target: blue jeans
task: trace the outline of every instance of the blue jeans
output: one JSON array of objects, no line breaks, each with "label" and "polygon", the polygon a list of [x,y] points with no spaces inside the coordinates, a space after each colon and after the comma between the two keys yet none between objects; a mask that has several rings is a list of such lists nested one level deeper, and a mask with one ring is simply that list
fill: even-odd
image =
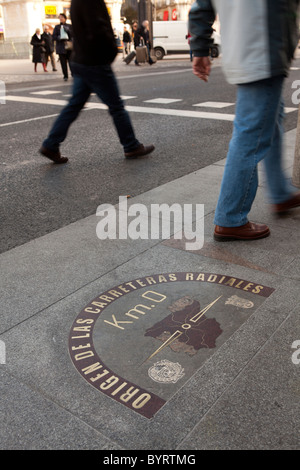
[{"label": "blue jeans", "polygon": [[72,95],[67,105],[62,111],[54,123],[52,128],[47,138],[43,141],[43,146],[53,151],[59,151],[59,145],[65,140],[70,125],[75,121],[88,99],[92,92],[96,93],[102,102],[107,105],[117,131],[122,146],[125,152],[129,152],[137,148],[140,144],[135,135],[128,112],[125,110],[123,102],[120,97],[116,79],[110,65],[87,66],[73,63],[71,65],[74,81]]},{"label": "blue jeans", "polygon": [[284,77],[280,76],[272,78],[238,86],[237,94],[236,113],[233,132],[229,147],[214,221],[216,225],[227,227],[236,227],[248,223],[248,215],[255,197],[258,185],[257,164],[263,160],[267,183],[267,188],[270,202],[275,204],[284,202],[290,198],[294,191],[292,186],[285,177],[282,167],[282,157],[283,123],[284,113],[282,97],[282,92]]}]

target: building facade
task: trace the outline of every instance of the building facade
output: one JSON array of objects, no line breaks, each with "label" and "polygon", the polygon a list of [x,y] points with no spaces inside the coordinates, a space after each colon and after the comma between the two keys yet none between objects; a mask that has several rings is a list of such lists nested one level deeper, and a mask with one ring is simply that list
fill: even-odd
[{"label": "building facade", "polygon": [[[58,22],[58,15],[64,12],[69,20],[70,14],[70,6],[71,0],[0,0],[0,58],[29,58],[32,52],[32,49],[29,43],[32,36],[37,28],[42,29],[45,24],[49,26],[51,31]],[[124,27],[121,15],[122,4],[139,9],[141,3],[152,2],[152,20],[160,21],[188,21],[188,14],[191,6],[194,0],[105,0],[111,19],[112,25],[116,35],[122,38]]]},{"label": "building facade", "polygon": [[[42,0],[0,0],[0,58],[29,58],[31,54],[30,40],[36,29],[38,28],[42,29],[46,23],[52,29],[58,22],[58,14],[65,13],[68,19],[70,16],[70,0],[60,0],[56,1]],[[123,31],[123,25],[120,14],[123,0],[105,0],[111,19],[114,29],[117,35]]]},{"label": "building facade", "polygon": [[154,19],[157,21],[188,21],[188,14],[192,4],[195,0],[155,0],[154,5]]}]

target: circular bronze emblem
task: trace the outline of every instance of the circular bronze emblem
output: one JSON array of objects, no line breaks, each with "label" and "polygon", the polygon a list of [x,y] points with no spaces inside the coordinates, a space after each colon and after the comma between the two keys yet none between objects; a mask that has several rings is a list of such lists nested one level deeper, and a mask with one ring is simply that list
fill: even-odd
[{"label": "circular bronze emblem", "polygon": [[79,313],[72,326],[69,337],[69,352],[75,368],[88,383],[104,394],[147,418],[151,418],[201,366],[243,323],[263,302],[275,289],[248,281],[220,274],[196,272],[157,274],[125,282],[112,288],[96,297]]}]

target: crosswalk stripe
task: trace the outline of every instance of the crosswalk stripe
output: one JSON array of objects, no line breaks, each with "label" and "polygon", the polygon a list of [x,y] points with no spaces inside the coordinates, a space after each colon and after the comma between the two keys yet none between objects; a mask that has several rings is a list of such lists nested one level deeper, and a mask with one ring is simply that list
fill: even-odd
[{"label": "crosswalk stripe", "polygon": [[[197,111],[177,109],[136,106],[126,106],[127,111],[133,113],[155,114],[160,115],[201,119],[207,119],[233,122],[235,114],[216,113],[204,111]],[[42,104],[60,106],[64,106],[69,102],[65,100],[45,98],[31,97],[9,95],[5,97],[7,101],[24,102],[36,104]],[[16,121],[0,124],[1,127],[28,122],[36,120],[49,118],[59,115],[57,114],[52,114],[50,115]],[[87,102],[83,110],[96,109],[108,110],[107,106],[98,102]],[[289,113],[294,112],[298,110],[298,108],[288,108],[286,107],[284,112]],[[123,96],[123,99],[136,98],[133,96]],[[200,105],[206,104],[207,108],[211,102],[205,102]],[[233,103],[227,103],[228,106],[235,104]],[[221,103],[222,107],[226,103]]]},{"label": "crosswalk stripe", "polygon": [[[139,106],[126,106],[127,111],[133,113],[156,114],[170,116],[185,117],[203,119],[210,119],[228,121],[234,121],[234,114],[216,113],[175,109],[167,108],[159,108]],[[30,103],[64,106],[68,103],[64,100],[45,98],[29,97],[8,95],[6,98],[7,101],[24,102]],[[107,109],[107,106],[101,103],[95,103],[89,102],[84,105],[88,108],[99,109]]]},{"label": "crosswalk stripe", "polygon": [[125,95],[121,95],[121,98],[124,100],[132,99],[137,98],[137,96]]},{"label": "crosswalk stripe", "polygon": [[203,119],[207,119],[229,121],[233,121],[235,116],[234,114],[213,113],[207,112],[195,111],[185,110],[166,108],[165,109],[161,108],[156,108],[127,106],[126,108],[129,112],[133,112],[149,114],[157,114],[162,115],[182,117]]},{"label": "crosswalk stripe", "polygon": [[[204,111],[199,111],[165,108],[152,107],[138,106],[126,106],[127,111],[134,113],[156,114],[161,115],[182,117],[204,119],[208,119],[226,121],[233,121],[235,116],[234,114],[217,113]],[[43,104],[59,106],[65,106],[69,101],[58,99],[44,98],[20,96],[8,95],[5,100],[9,101],[24,102],[39,104]],[[107,106],[98,102],[87,102],[84,109],[97,109],[108,110]],[[298,108],[285,107],[285,112],[288,113],[294,112],[298,110]],[[225,103],[221,103],[220,107],[225,106]],[[227,103],[228,107],[229,106],[235,103]],[[8,125],[11,123],[1,125],[1,127]],[[24,120],[24,122],[28,122],[28,120]],[[207,104],[212,102],[206,102]]]},{"label": "crosswalk stripe", "polygon": [[32,92],[29,94],[41,95],[45,95],[43,96],[54,94],[60,94],[63,92],[56,90],[45,90],[41,91]]},{"label": "crosswalk stripe", "polygon": [[223,108],[235,105],[235,103],[223,102],[216,102],[208,101],[206,102],[199,103],[197,104],[193,104],[193,106],[198,107],[202,107],[219,108]]},{"label": "crosswalk stripe", "polygon": [[170,104],[170,103],[182,101],[182,99],[178,99],[160,98],[156,98],[152,99],[143,101],[146,103],[161,104]]},{"label": "crosswalk stripe", "polygon": [[12,125],[22,124],[28,122],[35,121],[39,120],[46,119],[58,116],[58,113],[55,114],[30,118],[22,120],[5,123],[0,124],[0,128],[2,127],[6,127]]}]

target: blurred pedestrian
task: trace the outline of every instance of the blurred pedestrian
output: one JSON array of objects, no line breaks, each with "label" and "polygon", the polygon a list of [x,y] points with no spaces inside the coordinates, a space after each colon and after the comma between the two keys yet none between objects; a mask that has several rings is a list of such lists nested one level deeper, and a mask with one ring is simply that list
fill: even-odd
[{"label": "blurred pedestrian", "polygon": [[49,26],[45,24],[44,29],[44,31],[42,35],[42,38],[44,42],[45,52],[45,57],[46,67],[48,64],[50,58],[52,69],[52,71],[57,71],[54,50],[53,37],[49,30]]},{"label": "blurred pedestrian", "polygon": [[117,55],[117,48],[107,9],[104,0],[91,0],[87,3],[80,0],[71,0],[71,15],[74,38],[74,48],[71,67],[74,79],[72,96],[68,103],[54,123],[48,136],[44,141],[40,150],[41,154],[56,163],[66,163],[69,158],[61,156],[59,146],[65,140],[69,127],[76,119],[93,91],[107,105],[125,153],[125,158],[135,158],[149,154],[155,149],[153,145],[145,146],[136,139],[129,114],[125,109],[119,93],[117,81],[110,65]]},{"label": "blurred pedestrian", "polygon": [[68,80],[68,66],[70,63],[70,59],[72,51],[71,49],[67,47],[72,41],[72,29],[71,25],[66,22],[67,19],[65,14],[61,13],[59,16],[60,24],[55,26],[53,33],[53,39],[56,43],[56,52],[59,56],[59,58],[63,75],[65,81]]},{"label": "blurred pedestrian", "polygon": [[125,58],[130,52],[131,43],[132,41],[131,36],[126,27],[124,27],[123,40],[123,58]]},{"label": "blurred pedestrian", "polygon": [[148,55],[148,61],[151,66],[154,62],[151,57],[151,53],[152,45],[150,39],[149,21],[148,20],[144,20],[142,23],[142,25],[139,29],[138,32],[140,39],[140,43],[142,39],[142,43],[146,46],[147,49]]},{"label": "blurred pedestrian", "polygon": [[188,34],[185,37],[185,39],[187,39],[189,45],[190,51],[190,61],[193,61],[193,54],[192,50],[190,46],[190,42],[191,36],[190,32],[188,30]]},{"label": "blurred pedestrian", "polygon": [[258,185],[257,164],[263,161],[266,174],[268,191],[273,214],[281,214],[300,205],[300,195],[285,177],[282,167],[283,118],[284,114],[282,95],[284,80],[287,75],[297,42],[298,29],[297,16],[299,0],[282,0],[278,2],[263,0],[198,0],[192,5],[189,15],[189,29],[192,35],[191,46],[193,53],[193,73],[207,83],[211,70],[209,53],[212,42],[213,25],[217,12],[220,18],[222,41],[222,61],[228,82],[237,85],[237,99],[233,133],[229,147],[220,192],[215,214],[215,223],[214,238],[219,241],[236,240],[252,240],[268,236],[270,231],[267,225],[252,223],[247,219],[255,197]]},{"label": "blurred pedestrian", "polygon": [[46,62],[45,53],[46,51],[45,46],[45,42],[43,39],[39,28],[37,28],[34,35],[32,36],[30,44],[33,46],[33,50],[32,61],[34,64],[34,71],[37,72],[37,65],[38,63],[42,63],[43,68],[45,73],[46,71],[47,73]]},{"label": "blurred pedestrian", "polygon": [[[137,22],[134,22],[132,26],[133,44],[135,51],[137,46],[138,47],[139,46],[141,42],[141,38],[139,29],[138,24]],[[135,65],[138,66],[140,66],[139,65],[135,56]]]},{"label": "blurred pedestrian", "polygon": [[131,34],[132,36],[132,40],[133,44],[135,44],[135,40],[134,40],[136,32],[137,32],[138,28],[138,24],[135,20],[132,25],[132,30]]}]

